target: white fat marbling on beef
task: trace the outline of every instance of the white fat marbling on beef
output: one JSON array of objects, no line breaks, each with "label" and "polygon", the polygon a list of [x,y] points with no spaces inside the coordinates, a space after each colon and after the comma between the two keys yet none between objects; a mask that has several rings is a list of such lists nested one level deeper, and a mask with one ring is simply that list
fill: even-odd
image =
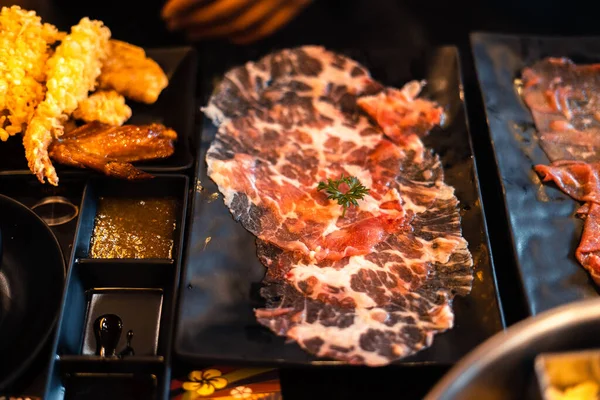
[{"label": "white fat marbling on beef", "polygon": [[[307,297],[324,301],[338,302],[356,307],[371,307],[388,304],[398,291],[402,294],[418,288],[428,280],[436,267],[446,265],[458,248],[465,247],[465,242],[461,235],[458,215],[455,211],[456,203],[455,199],[438,200],[430,208],[431,212],[439,216],[437,221],[417,215],[412,224],[414,231],[390,236],[379,244],[372,254],[350,257],[342,263],[315,263],[302,258],[295,260],[286,259],[287,253],[278,253],[272,249],[259,248],[259,255],[263,263],[271,268],[284,268],[275,273]],[[448,276],[444,287],[457,293],[465,294],[469,292],[472,276],[467,270],[465,276]]]},{"label": "white fat marbling on beef", "polygon": [[[257,237],[258,257],[267,268],[262,294],[267,306],[256,311],[257,320],[277,334],[288,337],[313,354],[368,365],[384,365],[431,345],[434,335],[453,327],[451,300],[456,294],[465,295],[470,291],[473,278],[472,257],[461,234],[458,204],[453,188],[446,186],[439,158],[423,146],[420,138],[441,114],[434,104],[417,98],[423,82],[410,82],[400,90],[385,88],[371,78],[367,70],[356,62],[315,45],[276,52],[228,72],[203,110],[220,129],[207,154],[208,174],[217,184],[232,215]],[[372,191],[342,218],[342,208],[316,189],[319,181],[339,177],[341,173],[356,177]],[[375,121],[389,124],[383,127],[393,140],[389,140]],[[369,117],[357,105],[357,100],[368,107]],[[402,119],[404,114],[419,125],[415,126]],[[418,113],[409,108],[417,105]]]},{"label": "white fat marbling on beef", "polygon": [[[315,255],[317,259],[328,258],[334,259],[356,254],[368,254],[382,237],[403,227],[404,215],[397,184],[388,185],[386,175],[393,177],[399,165],[411,156],[379,134],[360,135],[366,130],[374,129],[366,117],[358,116],[353,123],[343,122],[343,112],[336,110],[340,118],[332,119],[324,117],[308,103],[303,105],[311,117],[305,121],[303,115],[295,114],[296,120],[287,127],[281,125],[280,113],[271,109],[258,113],[251,111],[246,116],[233,119],[223,124],[209,150],[207,159],[209,175],[223,191],[225,203],[240,222],[255,235],[284,249]],[[334,201],[327,199],[325,193],[317,190],[318,182],[331,178],[336,179],[343,174],[356,177],[372,191],[358,202],[358,207],[348,209],[344,217],[342,208]],[[345,232],[356,233],[358,229],[369,233],[352,240],[345,240]],[[333,116],[334,108],[327,106]]]}]

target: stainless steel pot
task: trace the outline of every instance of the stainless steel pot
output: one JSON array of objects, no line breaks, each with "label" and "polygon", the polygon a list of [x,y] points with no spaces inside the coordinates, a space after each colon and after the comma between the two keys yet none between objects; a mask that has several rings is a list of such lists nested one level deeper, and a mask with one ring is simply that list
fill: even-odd
[{"label": "stainless steel pot", "polygon": [[541,395],[535,374],[534,363],[535,357],[541,353],[600,348],[600,299],[596,298],[570,304],[545,312],[514,325],[505,331],[497,334],[476,348],[456,364],[434,387],[426,396],[425,400],[472,400],[521,399],[540,399]]}]

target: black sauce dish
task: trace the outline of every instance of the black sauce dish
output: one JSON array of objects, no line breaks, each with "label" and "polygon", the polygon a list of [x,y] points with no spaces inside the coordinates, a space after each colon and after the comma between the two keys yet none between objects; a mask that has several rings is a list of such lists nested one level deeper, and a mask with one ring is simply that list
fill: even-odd
[{"label": "black sauce dish", "polygon": [[55,236],[47,224],[29,208],[14,199],[0,194],[0,386],[0,393],[26,371],[51,335],[59,313],[65,278],[65,263],[61,248]]}]

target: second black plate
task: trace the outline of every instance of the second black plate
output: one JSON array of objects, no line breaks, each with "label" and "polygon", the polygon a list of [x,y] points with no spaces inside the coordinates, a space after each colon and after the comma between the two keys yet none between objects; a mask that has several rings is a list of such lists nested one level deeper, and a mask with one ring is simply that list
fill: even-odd
[{"label": "second black plate", "polygon": [[482,93],[499,175],[503,190],[506,209],[518,267],[530,314],[534,315],[557,306],[586,298],[598,296],[598,291],[586,272],[575,259],[575,250],[579,243],[583,226],[582,221],[573,216],[579,204],[552,185],[546,184],[542,185],[533,169],[533,165],[550,163],[537,141],[531,113],[518,94],[515,83],[523,68],[545,57],[568,57],[577,63],[600,63],[600,38],[554,37],[542,37],[476,33],[471,38],[477,74]]},{"label": "second black plate", "polygon": [[[253,309],[263,306],[259,291],[266,268],[257,260],[255,237],[234,221],[215,185],[206,174],[205,155],[217,129],[206,119],[197,164],[196,187],[188,245],[176,331],[175,352],[184,359],[197,362],[210,361],[273,364],[339,364],[331,361],[319,360],[258,324],[255,319]],[[430,83],[428,95],[446,107],[449,125],[432,133],[426,141],[442,158],[447,183],[454,186],[462,207],[462,225],[464,235],[474,256],[476,277],[471,295],[454,300],[456,316],[454,329],[436,336],[432,347],[400,362],[452,364],[485,339],[503,328],[503,319],[498,305],[494,274],[490,256],[470,142],[461,95],[461,83],[457,50],[451,46],[435,52],[429,60],[413,74],[401,75],[398,71],[407,66],[406,61],[397,51],[389,50],[362,52],[344,52],[363,64],[372,71],[375,78],[388,85],[400,87],[409,80],[424,78]]]}]

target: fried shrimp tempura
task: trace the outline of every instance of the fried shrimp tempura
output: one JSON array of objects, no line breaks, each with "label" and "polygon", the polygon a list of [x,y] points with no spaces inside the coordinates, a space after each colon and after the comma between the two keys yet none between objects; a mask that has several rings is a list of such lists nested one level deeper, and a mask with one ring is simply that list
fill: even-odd
[{"label": "fried shrimp tempura", "polygon": [[77,119],[80,119],[86,122],[91,122],[96,121],[113,126],[120,126],[132,116],[132,110],[125,102],[125,98],[114,90],[108,91],[98,91],[92,94],[87,98],[80,102],[78,107],[74,112],[72,116]]},{"label": "fried shrimp tempura", "polygon": [[60,39],[61,35],[53,25],[42,22],[40,17],[33,11],[26,11],[17,6],[3,7],[0,13],[0,141],[6,141],[9,137],[21,132],[32,117],[38,104],[44,99],[46,88],[44,84],[46,77],[46,72],[45,64],[50,55],[50,45]]},{"label": "fried shrimp tempura", "polygon": [[67,120],[70,114],[76,110],[80,102],[87,98],[89,92],[95,89],[96,80],[100,74],[102,65],[108,54],[108,43],[112,32],[99,21],[92,21],[86,17],[74,26],[47,62],[47,91],[44,99],[37,108],[27,128],[23,141],[27,160],[30,169],[42,183],[47,179],[50,184],[58,186],[58,177],[48,155],[48,147],[54,138],[59,137],[63,132],[63,125]]},{"label": "fried shrimp tempura", "polygon": [[124,42],[112,39],[110,42],[110,48],[109,55],[103,66],[99,80],[100,88],[107,89],[113,89],[128,98],[137,101],[149,104],[155,103],[161,92],[168,84],[168,79],[161,67],[153,60],[147,57],[144,50],[137,46]]}]

